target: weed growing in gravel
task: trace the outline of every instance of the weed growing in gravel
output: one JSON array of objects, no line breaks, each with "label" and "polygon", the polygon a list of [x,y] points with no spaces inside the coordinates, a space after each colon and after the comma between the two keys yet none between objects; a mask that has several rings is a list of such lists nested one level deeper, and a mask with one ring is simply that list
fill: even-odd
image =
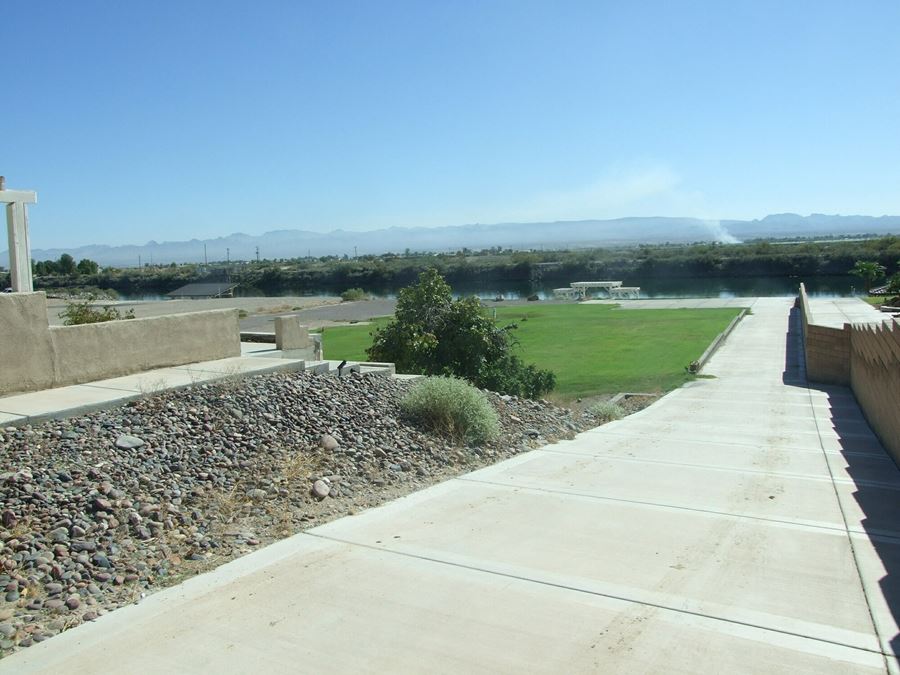
[{"label": "weed growing in gravel", "polygon": [[601,424],[620,419],[625,415],[624,409],[617,404],[609,401],[605,401],[594,405],[588,408],[587,412],[594,416]]},{"label": "weed growing in gravel", "polygon": [[236,485],[236,486],[226,492],[221,492],[213,494],[213,501],[216,513],[221,521],[225,523],[231,523],[239,513],[245,501],[243,490]]},{"label": "weed growing in gravel", "polygon": [[161,376],[153,378],[151,377],[140,378],[138,386],[139,390],[141,393],[146,395],[160,392],[166,390],[168,386],[168,383],[165,377]]},{"label": "weed growing in gravel", "polygon": [[290,482],[307,479],[312,476],[318,465],[314,458],[314,452],[310,450],[309,454],[299,452],[287,457],[284,461],[282,467],[282,471],[285,478]]},{"label": "weed growing in gravel", "polygon": [[483,393],[463,380],[452,377],[429,377],[418,382],[400,402],[401,411],[415,423],[435,432],[448,435],[457,441],[465,441],[479,443],[490,441],[499,434],[499,421],[496,413]]}]

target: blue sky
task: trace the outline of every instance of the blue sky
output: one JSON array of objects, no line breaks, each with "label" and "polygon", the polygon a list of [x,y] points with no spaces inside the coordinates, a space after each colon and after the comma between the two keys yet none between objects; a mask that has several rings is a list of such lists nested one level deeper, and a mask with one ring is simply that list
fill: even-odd
[{"label": "blue sky", "polygon": [[228,2],[130,2],[5,0],[3,54],[4,103],[0,115],[0,169],[10,188],[37,190],[40,203],[30,209],[33,247],[136,243],[296,228],[319,231],[650,215],[751,218],[782,211],[880,215],[900,213],[900,2],[884,1],[534,2]]}]

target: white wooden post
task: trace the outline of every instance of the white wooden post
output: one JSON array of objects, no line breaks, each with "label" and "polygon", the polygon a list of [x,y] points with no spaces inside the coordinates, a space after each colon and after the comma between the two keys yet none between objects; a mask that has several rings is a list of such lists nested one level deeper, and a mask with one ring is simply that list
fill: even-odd
[{"label": "white wooden post", "polygon": [[27,204],[33,204],[37,202],[36,193],[32,191],[5,190],[5,179],[0,175],[0,203],[6,204],[11,285],[14,292],[33,292],[33,284],[27,214]]}]

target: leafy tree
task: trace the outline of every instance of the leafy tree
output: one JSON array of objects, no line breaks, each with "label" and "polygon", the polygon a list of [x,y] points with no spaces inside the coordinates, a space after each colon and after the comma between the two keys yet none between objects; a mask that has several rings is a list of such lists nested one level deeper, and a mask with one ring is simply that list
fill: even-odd
[{"label": "leafy tree", "polygon": [[79,274],[94,275],[99,272],[99,264],[89,259],[82,259],[78,264],[76,268]]},{"label": "leafy tree", "polygon": [[855,263],[853,268],[850,272],[854,275],[860,277],[864,283],[866,292],[868,293],[875,281],[883,277],[885,272],[885,267],[879,263],[859,260]]},{"label": "leafy tree", "polygon": [[[893,293],[900,294],[900,271],[899,271],[892,275],[888,282],[888,292]],[[900,259],[897,262],[897,268],[900,269]]]},{"label": "leafy tree", "polygon": [[555,387],[555,377],[552,372],[524,364],[512,351],[513,343],[509,332],[516,326],[497,328],[475,297],[453,300],[450,287],[435,268],[419,274],[418,284],[400,290],[394,321],[373,333],[373,344],[366,352],[374,361],[393,361],[401,372],[431,375],[451,375],[465,378],[477,386],[504,393],[536,398]]},{"label": "leafy tree", "polygon": [[61,255],[57,264],[58,272],[67,275],[73,275],[77,273],[77,268],[73,257],[67,253]]}]

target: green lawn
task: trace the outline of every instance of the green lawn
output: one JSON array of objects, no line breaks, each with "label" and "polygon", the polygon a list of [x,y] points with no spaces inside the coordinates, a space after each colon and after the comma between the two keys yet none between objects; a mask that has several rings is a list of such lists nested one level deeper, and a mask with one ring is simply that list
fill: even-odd
[{"label": "green lawn", "polygon": [[[499,324],[518,323],[519,329],[512,332],[519,343],[519,353],[526,362],[535,363],[556,373],[557,385],[554,395],[562,400],[623,391],[665,392],[690,379],[683,368],[695,360],[739,312],[734,309],[619,310],[607,305],[556,304],[497,308],[497,320]],[[376,326],[389,320],[381,319],[374,325],[327,328],[323,337],[326,359],[366,360],[365,349],[371,342],[370,333]]]}]

